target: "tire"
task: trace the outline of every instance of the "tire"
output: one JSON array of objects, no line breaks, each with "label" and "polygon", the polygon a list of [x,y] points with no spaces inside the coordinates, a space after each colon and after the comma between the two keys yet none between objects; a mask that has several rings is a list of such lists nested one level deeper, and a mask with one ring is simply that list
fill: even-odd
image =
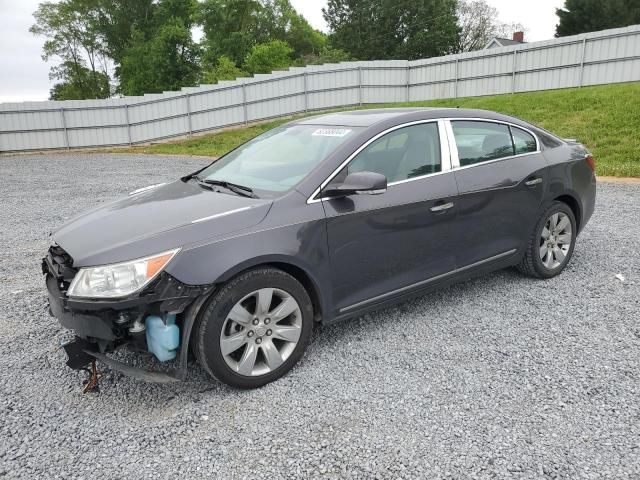
[{"label": "tire", "polygon": [[[577,228],[575,216],[570,207],[564,203],[555,201],[541,215],[526,246],[525,255],[517,268],[523,273],[532,277],[546,279],[554,277],[560,274],[569,262],[573,253],[577,236]],[[553,228],[554,217],[557,225]]]},{"label": "tire", "polygon": [[230,386],[243,389],[258,388],[283,376],[300,360],[310,340],[313,324],[313,309],[311,300],[305,288],[292,276],[280,270],[272,268],[259,268],[239,275],[227,283],[210,299],[194,331],[195,337],[196,358],[209,375]]}]

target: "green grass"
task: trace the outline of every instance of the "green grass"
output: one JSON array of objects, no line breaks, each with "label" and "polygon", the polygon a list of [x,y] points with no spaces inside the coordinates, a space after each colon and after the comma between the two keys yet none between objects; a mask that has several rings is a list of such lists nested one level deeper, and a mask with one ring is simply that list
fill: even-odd
[{"label": "green grass", "polygon": [[218,157],[239,145],[266,131],[291,120],[291,118],[252,125],[247,127],[233,128],[214,133],[196,136],[186,140],[173,141],[145,146],[138,146],[124,149],[118,148],[107,151],[119,153],[122,152],[135,153],[206,156]]},{"label": "green grass", "polygon": [[[587,145],[593,151],[597,164],[597,174],[603,176],[640,177],[640,83],[623,84],[494,96],[366,106],[366,108],[401,106],[436,106],[487,109],[515,116],[540,126],[564,138],[575,138]],[[265,131],[290,120],[290,118],[199,136],[186,140],[125,149],[126,152],[161,154],[199,155],[218,157],[243,142]]]}]

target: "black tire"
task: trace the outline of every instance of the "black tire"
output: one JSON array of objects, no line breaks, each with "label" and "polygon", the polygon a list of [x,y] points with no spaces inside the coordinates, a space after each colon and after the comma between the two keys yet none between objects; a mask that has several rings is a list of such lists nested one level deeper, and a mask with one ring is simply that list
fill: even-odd
[{"label": "black tire", "polygon": [[[195,354],[199,362],[208,374],[220,381],[232,387],[244,389],[258,388],[283,376],[300,360],[309,342],[313,327],[313,309],[311,300],[305,288],[292,276],[276,268],[258,268],[241,274],[231,280],[212,296],[199,320],[194,333]],[[242,375],[232,369],[225,360],[220,344],[222,329],[231,310],[241,299],[255,291],[264,288],[274,288],[284,291],[294,298],[299,306],[301,314],[301,327],[300,336],[294,349],[281,365],[268,373],[255,376]]]},{"label": "black tire", "polygon": [[[569,262],[573,253],[577,236],[577,228],[575,216],[570,207],[564,203],[555,201],[542,213],[527,243],[525,253],[521,262],[517,267],[521,272],[529,276],[537,278],[546,279],[554,277],[560,274]],[[560,264],[552,268],[548,268],[543,262],[540,256],[540,251],[542,240],[542,233],[550,217],[558,212],[566,215],[570,220],[572,236],[568,251]]]}]

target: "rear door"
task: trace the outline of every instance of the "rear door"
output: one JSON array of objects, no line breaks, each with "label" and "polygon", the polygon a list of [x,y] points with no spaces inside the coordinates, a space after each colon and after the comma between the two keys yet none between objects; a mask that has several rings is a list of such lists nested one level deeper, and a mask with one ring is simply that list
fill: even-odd
[{"label": "rear door", "polygon": [[455,215],[454,199],[457,194],[455,178],[450,170],[450,155],[443,122],[430,121],[398,128],[376,139],[354,157],[336,176],[332,182],[341,181],[351,172],[372,171],[384,174],[388,180],[388,190],[382,195],[355,195],[344,198],[323,200],[326,215],[332,277],[333,298],[339,314],[377,303],[411,288],[417,283],[455,269],[455,257],[451,244],[451,222]]},{"label": "rear door", "polygon": [[540,151],[538,139],[530,132],[517,126],[499,122],[480,120],[451,120],[447,128],[452,149],[452,159],[459,195],[456,202],[458,208],[455,228],[457,267],[462,268],[476,263],[508,256],[522,248],[533,228],[542,202],[546,179],[547,163]]}]

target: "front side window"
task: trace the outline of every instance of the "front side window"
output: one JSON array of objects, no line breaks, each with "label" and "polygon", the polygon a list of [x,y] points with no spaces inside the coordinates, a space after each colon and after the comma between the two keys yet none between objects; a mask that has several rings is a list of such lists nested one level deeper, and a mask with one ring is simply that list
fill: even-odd
[{"label": "front side window", "polygon": [[451,123],[458,151],[460,166],[465,166],[472,165],[483,162],[508,157],[514,155],[514,148],[509,127],[502,124],[478,121],[452,121]]},{"label": "front side window", "polygon": [[515,147],[515,152],[517,155],[522,154],[529,153],[537,151],[537,144],[535,138],[529,133],[519,128],[515,127],[511,127],[512,134]]},{"label": "front side window", "polygon": [[437,123],[426,123],[401,128],[385,135],[370,144],[351,161],[336,178],[344,179],[348,174],[365,171],[380,173],[386,177],[389,183],[397,182],[430,174],[440,172],[442,168],[439,133]]},{"label": "front side window", "polygon": [[275,128],[259,136],[226,155],[199,173],[199,177],[205,180],[213,180],[224,181],[248,187],[262,194],[275,194],[292,189],[339,146],[361,131],[362,127],[338,127],[311,125],[293,125]]}]

